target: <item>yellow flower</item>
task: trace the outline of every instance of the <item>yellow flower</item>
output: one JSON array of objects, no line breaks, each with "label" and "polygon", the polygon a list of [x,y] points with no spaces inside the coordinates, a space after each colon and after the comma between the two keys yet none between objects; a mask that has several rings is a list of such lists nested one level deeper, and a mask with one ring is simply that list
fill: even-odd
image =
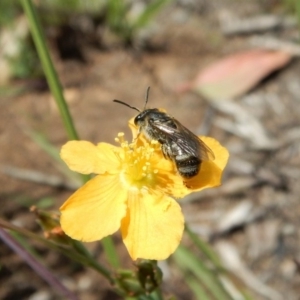
[{"label": "yellow flower", "polygon": [[201,138],[212,149],[216,158],[214,162],[205,162],[201,167],[199,174],[185,183],[182,178],[177,172],[173,163],[163,157],[160,146],[157,142],[148,142],[140,135],[130,144],[124,140],[124,136],[120,133],[116,139],[120,144],[120,148],[106,143],[100,143],[96,145],[86,141],[70,141],[62,147],[61,156],[71,170],[85,174],[98,174],[73,194],[61,207],[61,225],[65,233],[75,239],[87,242],[99,240],[121,229],[123,241],[132,259],[142,258],[146,259],[161,260],[166,258],[175,251],[181,240],[184,227],[184,221],[180,206],[174,199],[183,197],[191,192],[220,184],[221,176],[228,158],[228,151],[212,138]]}]

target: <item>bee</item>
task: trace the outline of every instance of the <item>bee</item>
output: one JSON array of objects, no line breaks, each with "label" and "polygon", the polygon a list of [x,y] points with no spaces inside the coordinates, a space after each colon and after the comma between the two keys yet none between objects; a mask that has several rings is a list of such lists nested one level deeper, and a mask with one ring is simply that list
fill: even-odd
[{"label": "bee", "polygon": [[149,94],[149,87],[146,93],[145,105],[142,111],[139,109],[119,100],[113,100],[113,101],[124,105],[139,112],[139,114],[134,118],[134,123],[139,129],[139,133],[143,133],[144,135],[149,141],[154,140],[158,141],[161,145],[161,149],[163,154],[166,159],[170,159],[174,162],[179,173],[184,179],[189,179],[197,175],[199,173],[202,161],[209,161],[214,160],[215,156],[211,149],[197,136],[184,126],[176,119],[164,112],[163,112],[156,108],[146,108]]}]

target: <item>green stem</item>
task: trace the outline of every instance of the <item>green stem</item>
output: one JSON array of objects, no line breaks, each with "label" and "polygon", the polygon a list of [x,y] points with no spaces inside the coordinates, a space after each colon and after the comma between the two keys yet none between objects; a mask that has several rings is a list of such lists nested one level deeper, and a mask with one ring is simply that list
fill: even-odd
[{"label": "green stem", "polygon": [[75,249],[86,259],[88,265],[93,268],[100,273],[109,280],[111,284],[114,284],[115,281],[114,280],[111,275],[111,274],[108,269],[107,269],[103,266],[97,262],[95,260],[91,254],[84,246],[82,243],[75,240],[72,240],[72,244]]},{"label": "green stem", "polygon": [[300,4],[299,0],[294,0],[295,6],[296,14],[298,21],[298,30],[300,30]]},{"label": "green stem", "polygon": [[115,268],[119,268],[120,267],[120,263],[112,238],[109,236],[102,239],[102,245],[107,258],[111,265]]},{"label": "green stem", "polygon": [[21,0],[24,10],[28,19],[33,39],[47,80],[49,86],[52,94],[54,97],[60,112],[65,127],[70,140],[78,140],[78,136],[73,123],[68,107],[64,98],[62,89],[56,72],[54,67],[47,47],[45,38],[37,14],[36,10],[31,0]]}]

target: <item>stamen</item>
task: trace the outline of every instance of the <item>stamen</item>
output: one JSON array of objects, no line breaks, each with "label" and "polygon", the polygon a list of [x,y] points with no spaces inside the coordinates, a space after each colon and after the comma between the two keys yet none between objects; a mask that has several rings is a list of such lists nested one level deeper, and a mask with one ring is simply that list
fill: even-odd
[{"label": "stamen", "polygon": [[152,141],[149,145],[148,143],[138,146],[136,142],[129,144],[124,138],[124,133],[119,133],[115,140],[120,144],[124,151],[124,178],[129,186],[140,189],[144,187],[149,187],[155,185],[157,176],[158,170],[152,170],[151,159],[157,148],[158,143],[156,141]]},{"label": "stamen", "polygon": [[115,137],[115,141],[121,144],[121,147],[124,142],[125,144],[124,135],[124,134],[125,133],[122,132],[118,133],[118,135],[116,139]]}]

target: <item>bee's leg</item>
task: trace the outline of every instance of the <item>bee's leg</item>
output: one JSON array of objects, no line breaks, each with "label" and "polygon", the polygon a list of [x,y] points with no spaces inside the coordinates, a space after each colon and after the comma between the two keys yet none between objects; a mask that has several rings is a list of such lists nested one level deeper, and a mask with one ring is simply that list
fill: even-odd
[{"label": "bee's leg", "polygon": [[165,159],[171,159],[170,152],[170,147],[166,144],[162,144],[161,146],[162,152],[164,156]]},{"label": "bee's leg", "polygon": [[137,135],[133,140],[132,142],[135,143],[140,135],[141,133],[141,128],[139,128],[138,131]]},{"label": "bee's leg", "polygon": [[188,188],[191,189],[193,187],[191,185],[187,185],[189,184],[185,181],[183,181],[184,185]]}]

